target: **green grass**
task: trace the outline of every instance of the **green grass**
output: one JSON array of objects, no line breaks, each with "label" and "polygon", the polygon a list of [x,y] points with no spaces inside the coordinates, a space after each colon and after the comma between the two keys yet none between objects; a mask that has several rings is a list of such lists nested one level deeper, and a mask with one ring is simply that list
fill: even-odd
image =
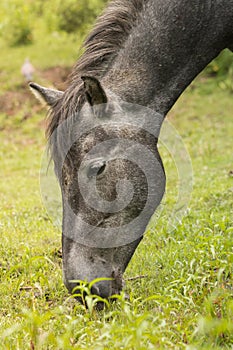
[{"label": "green grass", "polygon": [[[32,109],[32,102],[28,102],[13,116],[0,113],[0,162],[1,166],[0,197],[0,344],[1,349],[167,349],[233,349],[233,228],[232,218],[233,208],[233,178],[229,172],[233,170],[232,147],[233,132],[232,123],[233,95],[218,86],[218,81],[201,76],[188,89],[170,113],[169,118],[180,134],[192,159],[194,186],[188,214],[174,232],[167,231],[167,223],[177,192],[178,181],[175,164],[164,145],[159,146],[166,169],[168,182],[160,220],[149,226],[148,231],[130,263],[125,275],[126,281],[126,292],[131,298],[126,301],[122,296],[101,313],[92,308],[95,301],[89,296],[90,311],[71,299],[63,285],[59,249],[61,245],[61,233],[53,225],[41,201],[39,177],[42,156],[45,146],[43,121],[46,111],[39,110],[25,119],[25,112]],[[30,46],[17,48],[5,48],[1,53],[0,69],[1,95],[8,90],[17,90],[22,81],[18,71],[24,57],[31,56],[39,70],[57,64],[68,66],[75,61],[77,44],[71,39],[60,37],[49,46],[41,39]],[[58,47],[63,41],[62,53]],[[131,279],[142,274],[144,278]]]}]

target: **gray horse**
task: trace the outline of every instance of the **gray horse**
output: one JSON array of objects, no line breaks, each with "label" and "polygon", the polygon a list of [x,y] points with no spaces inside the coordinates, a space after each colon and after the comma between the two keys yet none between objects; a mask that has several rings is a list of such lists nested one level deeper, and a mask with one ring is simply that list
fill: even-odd
[{"label": "gray horse", "polygon": [[[142,237],[151,216],[161,201],[165,188],[165,176],[161,160],[157,148],[157,140],[163,119],[180,95],[202,69],[225,48],[233,49],[233,0],[113,0],[108,6],[97,22],[85,43],[85,51],[73,70],[69,87],[63,92],[45,88],[34,83],[30,84],[31,88],[45,100],[51,109],[47,132],[56,175],[60,183],[63,205],[63,230],[62,241],[64,282],[71,293],[78,284],[78,280],[90,281],[102,277],[107,279],[97,282],[93,287],[93,293],[105,298],[120,292],[123,286],[123,274]],[[149,161],[143,163],[144,156],[134,150],[134,143],[140,144],[144,151],[146,148],[154,160],[151,166]],[[135,111],[127,106],[144,106],[156,112],[149,117],[150,123],[144,122],[144,110]],[[155,123],[155,131],[150,132],[151,120]],[[139,122],[132,123],[133,115]],[[141,170],[148,168],[148,174]]]}]

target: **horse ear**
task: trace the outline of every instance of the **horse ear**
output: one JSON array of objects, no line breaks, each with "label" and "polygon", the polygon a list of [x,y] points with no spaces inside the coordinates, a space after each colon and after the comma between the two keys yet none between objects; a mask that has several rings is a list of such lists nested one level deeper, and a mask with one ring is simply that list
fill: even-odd
[{"label": "horse ear", "polygon": [[28,84],[31,90],[36,97],[43,102],[46,102],[47,105],[51,107],[53,107],[60,98],[62,97],[63,93],[63,92],[58,90],[46,88],[39,85],[35,83],[32,82]]},{"label": "horse ear", "polygon": [[99,81],[99,80],[93,77],[87,76],[82,76],[81,79],[82,79],[84,83],[84,87],[86,98],[90,105],[93,106],[102,104],[106,104],[108,100],[106,94]]}]

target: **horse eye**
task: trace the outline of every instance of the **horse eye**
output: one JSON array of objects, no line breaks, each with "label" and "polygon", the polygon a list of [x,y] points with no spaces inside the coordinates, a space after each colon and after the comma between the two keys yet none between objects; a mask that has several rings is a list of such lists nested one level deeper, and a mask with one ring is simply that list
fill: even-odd
[{"label": "horse eye", "polygon": [[87,173],[88,178],[97,177],[103,173],[106,167],[106,163],[102,161],[103,162],[98,162],[91,165],[88,170],[88,175]]}]

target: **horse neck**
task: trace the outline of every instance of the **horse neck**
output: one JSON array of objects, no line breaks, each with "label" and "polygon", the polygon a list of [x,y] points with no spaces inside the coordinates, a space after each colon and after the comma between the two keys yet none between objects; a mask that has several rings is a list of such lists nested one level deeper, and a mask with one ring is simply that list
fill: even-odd
[{"label": "horse neck", "polygon": [[148,0],[140,20],[132,31],[113,64],[103,79],[103,84],[123,99],[129,102],[151,107],[165,116],[177,99],[198,73],[200,73],[209,62],[219,54],[221,50],[233,44],[233,0],[206,1],[200,0],[185,0],[181,1],[161,0]]}]

